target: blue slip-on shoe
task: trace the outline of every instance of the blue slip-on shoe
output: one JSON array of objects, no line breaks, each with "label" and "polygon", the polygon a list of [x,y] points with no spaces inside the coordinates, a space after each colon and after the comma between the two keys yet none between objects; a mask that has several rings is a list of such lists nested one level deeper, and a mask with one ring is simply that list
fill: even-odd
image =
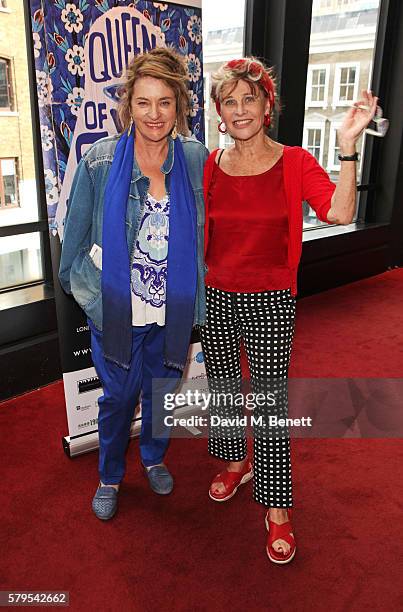
[{"label": "blue slip-on shoe", "polygon": [[100,486],[100,484],[92,501],[92,509],[97,517],[102,520],[108,520],[112,518],[116,512],[118,503],[118,490],[111,486]]},{"label": "blue slip-on shoe", "polygon": [[148,469],[143,465],[145,475],[146,475],[149,481],[150,487],[155,493],[162,495],[166,495],[172,492],[173,486],[173,480],[172,476],[165,465],[157,465]]}]

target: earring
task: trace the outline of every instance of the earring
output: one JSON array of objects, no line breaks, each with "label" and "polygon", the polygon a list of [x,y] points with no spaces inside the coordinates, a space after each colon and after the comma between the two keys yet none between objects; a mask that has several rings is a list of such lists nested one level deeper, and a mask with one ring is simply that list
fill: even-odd
[{"label": "earring", "polygon": [[218,126],[218,130],[221,134],[225,134],[227,133],[227,129],[226,124],[222,121],[221,121]]},{"label": "earring", "polygon": [[175,123],[173,128],[171,132],[171,138],[175,140],[176,139],[178,135],[177,124],[177,120],[175,120]]},{"label": "earring", "polygon": [[132,116],[131,118],[128,130],[128,136],[130,136],[133,125],[133,121]]},{"label": "earring", "polygon": [[265,127],[269,127],[271,122],[270,115],[271,114],[265,114],[264,117],[264,123]]}]

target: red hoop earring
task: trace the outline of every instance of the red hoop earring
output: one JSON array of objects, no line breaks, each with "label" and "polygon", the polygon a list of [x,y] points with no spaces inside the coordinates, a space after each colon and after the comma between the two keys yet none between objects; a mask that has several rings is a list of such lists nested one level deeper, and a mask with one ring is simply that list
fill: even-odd
[{"label": "red hoop earring", "polygon": [[265,114],[264,119],[264,123],[265,127],[269,127],[271,123],[271,121],[270,114]]},{"label": "red hoop earring", "polygon": [[222,121],[221,121],[218,126],[218,130],[221,134],[225,134],[227,133],[227,129],[226,124]]}]

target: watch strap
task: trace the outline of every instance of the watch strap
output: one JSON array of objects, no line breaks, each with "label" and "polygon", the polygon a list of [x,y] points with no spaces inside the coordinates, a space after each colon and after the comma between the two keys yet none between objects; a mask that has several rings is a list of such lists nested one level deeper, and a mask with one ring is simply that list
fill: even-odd
[{"label": "watch strap", "polygon": [[350,155],[338,155],[338,159],[341,161],[358,161],[359,159],[359,155],[356,151],[354,154]]}]

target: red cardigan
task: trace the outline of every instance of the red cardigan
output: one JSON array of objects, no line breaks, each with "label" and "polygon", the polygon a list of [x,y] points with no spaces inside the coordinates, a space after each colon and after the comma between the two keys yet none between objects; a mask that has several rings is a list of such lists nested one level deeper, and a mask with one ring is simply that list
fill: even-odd
[{"label": "red cardigan", "polygon": [[[302,238],[303,222],[302,203],[305,199],[315,211],[318,218],[322,221],[328,223],[327,216],[330,206],[330,202],[336,186],[330,179],[325,170],[320,166],[315,157],[301,147],[284,146],[283,157],[283,176],[288,212],[289,237],[288,246],[288,263],[290,268],[292,281],[291,288],[292,296],[297,294],[297,272],[302,250]],[[209,201],[210,197],[209,190],[213,175],[215,160],[218,149],[215,149],[210,155],[206,162],[204,170],[204,194],[206,215],[205,224],[205,238],[204,253],[206,256],[209,237]]]}]

